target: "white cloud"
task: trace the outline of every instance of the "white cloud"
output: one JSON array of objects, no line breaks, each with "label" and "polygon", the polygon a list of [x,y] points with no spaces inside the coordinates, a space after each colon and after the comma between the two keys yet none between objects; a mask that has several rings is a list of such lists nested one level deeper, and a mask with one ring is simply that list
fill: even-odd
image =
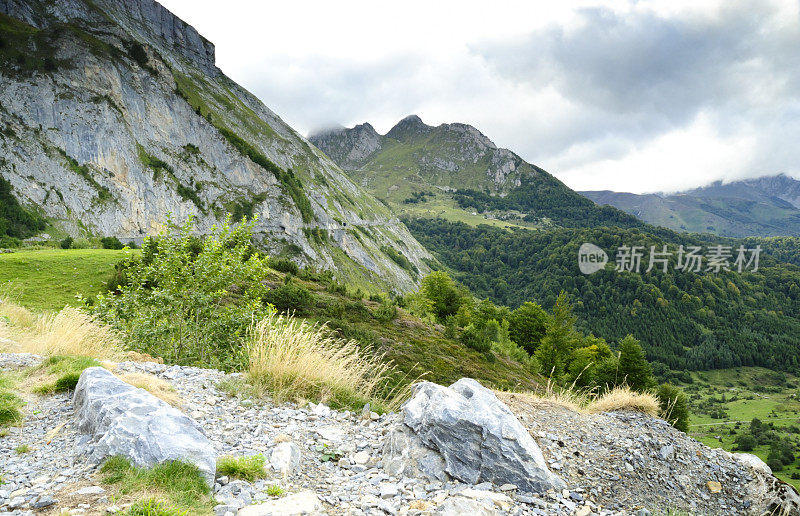
[{"label": "white cloud", "polygon": [[407,114],[416,113],[427,123],[462,122],[473,124],[496,142],[555,174],[575,189],[620,189],[639,192],[682,189],[715,180],[783,172],[800,174],[800,116],[800,20],[797,2],[662,0],[648,3],[629,0],[558,2],[501,1],[490,4],[474,1],[384,3],[368,1],[227,2],[163,0],[164,4],[216,44],[218,65],[301,132],[334,124],[351,125],[369,120],[382,133]]}]

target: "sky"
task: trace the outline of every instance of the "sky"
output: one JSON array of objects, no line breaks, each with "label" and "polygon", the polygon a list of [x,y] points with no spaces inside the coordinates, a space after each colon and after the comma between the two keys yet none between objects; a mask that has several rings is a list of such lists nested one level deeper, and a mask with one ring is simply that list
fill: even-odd
[{"label": "sky", "polygon": [[677,191],[710,183],[783,173],[800,178],[800,2],[796,0],[693,0],[536,2],[532,1],[338,1],[158,0],[215,44],[218,66],[304,135],[321,128],[369,122],[382,134],[408,114],[417,114],[429,125],[454,122],[471,123],[498,145],[551,172],[575,190],[611,190],[635,192]]}]

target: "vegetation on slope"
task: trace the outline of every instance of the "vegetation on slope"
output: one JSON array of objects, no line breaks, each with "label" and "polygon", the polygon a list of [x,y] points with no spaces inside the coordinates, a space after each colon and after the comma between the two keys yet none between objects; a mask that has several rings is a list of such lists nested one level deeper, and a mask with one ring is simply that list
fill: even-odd
[{"label": "vegetation on slope", "polygon": [[[13,195],[11,184],[0,175],[0,247],[16,247],[21,239],[31,236],[45,229],[46,225],[45,219],[33,211],[23,208]],[[2,166],[2,159],[0,159],[0,166]]]},{"label": "vegetation on slope", "polygon": [[441,261],[453,270],[456,278],[476,293],[512,307],[533,299],[547,308],[554,307],[558,292],[565,291],[574,302],[579,328],[610,341],[618,341],[629,334],[637,335],[658,371],[666,367],[676,370],[718,368],[759,365],[780,370],[798,370],[800,366],[800,269],[762,254],[758,273],[674,271],[674,256],[666,274],[659,267],[645,273],[648,263],[643,263],[642,274],[604,270],[588,276],[581,274],[577,266],[577,251],[582,242],[591,242],[610,252],[623,245],[640,245],[649,250],[649,246],[707,244],[695,236],[682,236],[670,241],[640,230],[612,228],[507,231],[487,226],[472,227],[442,220],[407,220],[406,224],[418,240],[435,253]]}]

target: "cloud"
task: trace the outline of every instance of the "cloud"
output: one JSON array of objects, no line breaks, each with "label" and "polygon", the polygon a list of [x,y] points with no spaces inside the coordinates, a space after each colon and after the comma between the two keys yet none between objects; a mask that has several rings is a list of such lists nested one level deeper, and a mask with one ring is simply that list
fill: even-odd
[{"label": "cloud", "polygon": [[218,65],[301,132],[336,124],[351,126],[367,120],[383,133],[404,116],[415,112],[427,123],[462,122],[472,124],[496,142],[557,175],[573,188],[642,191],[672,190],[697,186],[711,181],[783,172],[800,176],[800,51],[800,19],[797,1],[692,1],[576,0],[571,3],[544,3],[503,0],[489,8],[480,1],[446,1],[433,4],[412,0],[400,10],[361,0],[343,5],[308,0],[284,4],[234,3],[226,10],[207,0],[164,0],[165,5],[190,22],[217,45]]}]

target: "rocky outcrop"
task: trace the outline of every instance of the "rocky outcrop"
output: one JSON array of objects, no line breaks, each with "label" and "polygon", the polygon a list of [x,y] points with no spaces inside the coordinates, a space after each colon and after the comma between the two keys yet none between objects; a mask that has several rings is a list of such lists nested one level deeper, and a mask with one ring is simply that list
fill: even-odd
[{"label": "rocky outcrop", "polygon": [[382,146],[382,138],[369,123],[363,123],[350,129],[340,128],[319,132],[308,137],[312,142],[342,167],[346,169],[357,169],[364,165],[373,154],[381,150]]},{"label": "rocky outcrop", "polygon": [[75,410],[76,423],[80,431],[90,434],[93,438],[87,449],[90,461],[97,463],[111,456],[123,456],[140,467],[151,467],[162,462],[179,460],[196,465],[209,484],[213,485],[216,468],[216,458],[214,450],[201,428],[195,421],[144,390],[129,385],[101,367],[91,367],[82,372],[72,400]]},{"label": "rocky outcrop", "polygon": [[[561,479],[550,471],[536,442],[508,408],[490,391],[473,379],[464,378],[447,388],[427,381],[416,386],[413,398],[403,406],[403,424],[411,430],[411,435],[403,429],[397,430],[385,451],[389,463],[399,458],[417,463],[407,466],[409,471],[420,471],[436,478],[440,476],[436,470],[443,460],[445,473],[466,483],[492,482],[497,485],[511,484],[524,491],[541,492],[551,489],[562,489],[567,486]],[[441,455],[441,462],[430,453],[424,454],[419,444]],[[406,448],[401,447],[397,432],[408,440]],[[414,444],[414,437],[420,442]]]},{"label": "rocky outcrop", "polygon": [[[112,235],[135,243],[164,229],[169,214],[177,222],[194,215],[198,233],[206,233],[223,222],[227,213],[258,218],[253,231],[264,250],[324,269],[347,272],[350,280],[375,282],[386,290],[411,291],[428,268],[423,259],[431,257],[387,208],[359,187],[334,163],[252,95],[215,68],[213,46],[188,25],[152,0],[67,0],[63,2],[0,0],[0,11],[15,18],[19,31],[3,43],[14,51],[0,54],[0,175],[12,185],[12,193],[26,207],[35,208],[73,236]],[[405,256],[415,267],[402,267],[383,251],[390,247]],[[23,54],[24,66],[9,58],[15,52]]]}]

